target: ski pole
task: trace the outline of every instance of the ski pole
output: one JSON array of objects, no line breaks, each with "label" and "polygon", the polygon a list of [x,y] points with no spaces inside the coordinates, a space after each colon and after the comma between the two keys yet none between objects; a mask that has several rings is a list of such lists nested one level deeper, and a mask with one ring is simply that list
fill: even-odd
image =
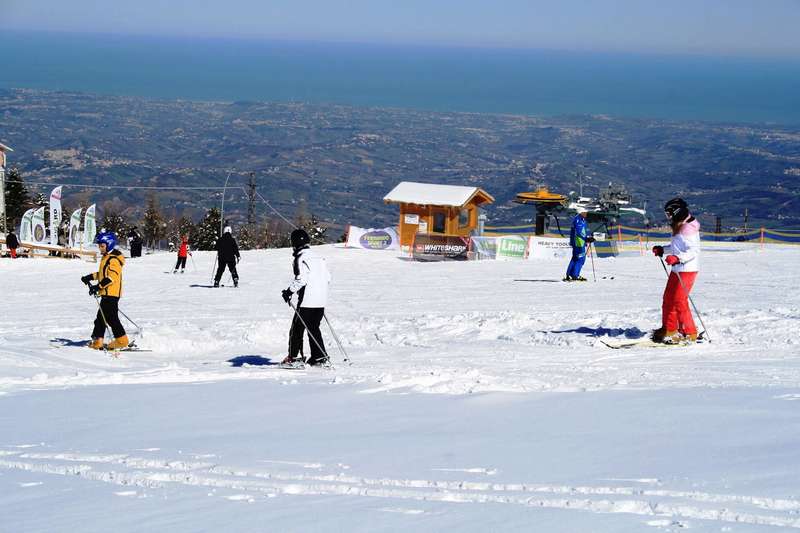
[{"label": "ski pole", "polygon": [[328,326],[337,345],[344,357],[343,361],[351,366],[352,364],[348,355],[344,349],[342,345],[329,320],[328,319],[326,314],[323,314],[325,321]]},{"label": "ski pole", "polygon": [[589,242],[589,254],[592,267],[593,276],[594,282],[597,282],[596,274],[592,251],[593,243]]},{"label": "ski pole", "polygon": [[136,323],[126,314],[120,309],[118,309],[119,313],[130,322],[130,323],[136,327],[140,336],[143,337],[143,329]]},{"label": "ski pole", "polygon": [[214,264],[212,268],[212,284],[215,280],[215,279],[217,264],[218,257],[216,255],[215,257]]},{"label": "ski pole", "polygon": [[193,270],[196,274],[197,270],[196,264],[195,262],[192,255],[190,254],[189,256],[192,262],[193,268]]},{"label": "ski pole", "polygon": [[[711,341],[710,337],[708,334],[708,329],[703,322],[702,317],[689,293],[686,289],[686,287],[679,273],[676,273],[676,275],[682,288],[682,289],[687,296],[687,298],[690,303],[702,326],[704,331],[705,337],[710,344]],[[662,257],[660,255],[659,258],[666,274],[667,274],[668,278],[670,274]]]},{"label": "ski pole", "polygon": [[322,347],[320,342],[318,342],[314,335],[310,331],[307,324],[299,313],[296,307],[292,304],[290,299],[288,303],[293,310],[295,314],[303,325],[307,332],[310,339],[315,343],[317,347],[325,356],[329,361],[329,357],[327,353]]}]

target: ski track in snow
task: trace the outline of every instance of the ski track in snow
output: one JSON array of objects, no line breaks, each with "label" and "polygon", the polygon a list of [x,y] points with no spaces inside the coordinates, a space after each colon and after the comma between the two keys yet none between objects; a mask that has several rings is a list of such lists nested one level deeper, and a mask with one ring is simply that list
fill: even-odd
[{"label": "ski track in snow", "polygon": [[[123,453],[27,452],[8,446],[0,452],[0,468],[65,476],[95,482],[136,488],[112,492],[119,496],[144,496],[149,491],[165,490],[171,487],[204,487],[214,489],[214,494],[229,500],[256,504],[265,498],[280,496],[339,496],[434,502],[513,505],[597,513],[622,513],[657,518],[646,523],[653,525],[684,523],[688,520],[716,521],[721,523],[762,525],[780,528],[800,529],[800,500],[667,489],[660,480],[657,488],[641,487],[653,483],[652,479],[615,480],[611,483],[592,485],[555,485],[531,481],[511,483],[465,480],[401,479],[361,477],[322,465],[329,473],[308,474],[302,471],[307,464],[281,464],[283,468],[247,469],[206,462],[135,456]],[[425,511],[411,508],[387,507],[381,511],[418,514]],[[492,469],[470,468],[462,472],[479,474]],[[292,466],[301,468],[296,472],[291,470]]]},{"label": "ski track in snow", "polygon": [[[775,402],[800,401],[800,304],[800,289],[791,275],[797,262],[797,248],[741,245],[736,252],[707,253],[693,294],[713,341],[681,348],[609,350],[598,338],[637,338],[659,325],[664,273],[651,256],[596,260],[597,271],[617,278],[596,283],[513,283],[514,279],[562,278],[565,264],[559,261],[519,262],[416,263],[398,259],[395,254],[319,246],[334,276],[328,317],[354,364],[346,366],[326,325],[323,332],[335,369],[284,370],[273,365],[285,355],[291,313],[278,296],[289,278],[290,252],[283,250],[244,252],[239,269],[245,283],[237,292],[190,288],[207,282],[214,254],[196,252],[199,273],[176,277],[162,275],[164,264],[174,262],[174,254],[156,254],[128,263],[122,308],[144,327],[137,344],[151,352],[126,352],[117,359],[82,347],[51,343],[56,338],[71,344],[87,339],[97,308],[77,279],[97,266],[77,261],[0,261],[0,293],[31,304],[0,315],[0,396],[55,388],[172,383],[201,384],[229,380],[262,380],[275,387],[349,385],[341,394],[430,394],[511,393],[699,388],[781,388],[769,395]],[[33,437],[0,447],[0,471],[27,471],[113,485],[121,498],[140,498],[177,489],[209,488],[209,496],[255,506],[267,498],[314,496],[372,498],[381,512],[412,515],[432,512],[416,502],[489,504],[637,515],[652,527],[685,528],[699,520],[717,522],[723,532],[736,523],[800,529],[800,500],[789,490],[777,497],[683,490],[679,482],[630,473],[564,485],[533,478],[501,483],[497,468],[469,463],[460,468],[431,468],[430,479],[394,478],[355,464],[288,461],[267,457],[247,466],[225,465],[220,449],[176,459],[158,447],[106,451],[52,450]],[[42,490],[40,478],[19,485],[27,494]],[[41,279],[48,279],[50,296],[42,298]]]}]

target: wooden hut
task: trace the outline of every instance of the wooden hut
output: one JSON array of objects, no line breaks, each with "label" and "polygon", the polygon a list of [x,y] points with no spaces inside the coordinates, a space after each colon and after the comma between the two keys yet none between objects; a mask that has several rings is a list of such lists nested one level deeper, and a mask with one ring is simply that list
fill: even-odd
[{"label": "wooden hut", "polygon": [[445,185],[410,182],[401,182],[383,198],[386,203],[400,204],[399,230],[400,246],[410,246],[418,232],[436,235],[465,236],[471,235],[478,226],[479,207],[494,202],[494,198],[485,191],[477,187]]}]

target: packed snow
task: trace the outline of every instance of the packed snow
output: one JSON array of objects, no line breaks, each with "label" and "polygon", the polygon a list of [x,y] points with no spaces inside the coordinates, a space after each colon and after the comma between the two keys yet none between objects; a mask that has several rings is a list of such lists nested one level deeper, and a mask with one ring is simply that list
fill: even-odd
[{"label": "packed snow", "polygon": [[[420,263],[391,252],[319,246],[334,277],[323,333],[335,367],[291,370],[276,366],[286,353],[292,311],[279,296],[291,277],[291,250],[247,251],[241,255],[239,287],[210,288],[214,254],[195,251],[185,274],[172,274],[175,255],[160,252],[127,261],[121,310],[142,329],[122,320],[143,351],[112,356],[85,348],[97,307],[79,278],[97,266],[77,259],[0,260],[0,526],[0,531],[394,531],[402,529],[417,531],[772,531],[800,529],[800,293],[796,273],[800,247],[727,243],[707,246],[693,296],[712,341],[686,347],[610,349],[600,341],[640,337],[660,324],[660,306],[666,275],[653,255],[597,259],[583,267],[586,283],[562,283],[566,262],[553,260]],[[344,363],[334,332],[353,364]]]}]

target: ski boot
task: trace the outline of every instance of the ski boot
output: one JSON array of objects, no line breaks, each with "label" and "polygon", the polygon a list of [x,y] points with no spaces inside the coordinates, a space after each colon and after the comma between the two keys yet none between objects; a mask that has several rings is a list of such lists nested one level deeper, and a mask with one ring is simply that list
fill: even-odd
[{"label": "ski boot", "polygon": [[99,350],[103,349],[103,338],[93,338],[87,345],[88,348]]},{"label": "ski boot", "polygon": [[588,281],[587,278],[580,276],[576,276],[578,277],[573,278],[573,281],[579,281],[583,282]]},{"label": "ski boot", "polygon": [[683,335],[676,331],[666,331],[663,336],[660,342],[666,344],[680,344],[684,339]]},{"label": "ski boot", "polygon": [[234,278],[233,281],[234,286],[235,288],[238,287],[238,278]]},{"label": "ski boot", "polygon": [[574,281],[574,278],[570,277],[571,276],[567,276],[561,280],[564,282],[570,282]]},{"label": "ski boot", "polygon": [[116,338],[110,343],[106,347],[106,349],[111,350],[117,350],[125,348],[129,346],[129,341],[127,335],[123,335],[123,336]]},{"label": "ski boot", "polygon": [[213,286],[214,288],[218,288],[219,286],[219,282],[217,281],[215,281]]},{"label": "ski boot", "polygon": [[306,363],[302,356],[294,356],[288,355],[281,361],[280,365],[281,367],[292,368],[304,368]]},{"label": "ski boot", "polygon": [[318,359],[311,359],[307,362],[310,366],[326,368],[330,368],[331,366],[330,359],[326,356]]}]

